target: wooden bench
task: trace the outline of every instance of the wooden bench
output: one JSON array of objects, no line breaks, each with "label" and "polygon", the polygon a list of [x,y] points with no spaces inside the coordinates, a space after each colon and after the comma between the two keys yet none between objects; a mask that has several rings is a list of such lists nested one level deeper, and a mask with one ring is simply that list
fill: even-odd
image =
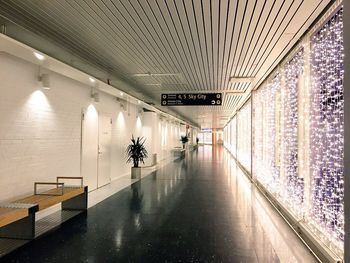
[{"label": "wooden bench", "polygon": [[[56,182],[38,182],[34,183],[34,195],[19,199],[10,203],[0,205],[0,237],[4,238],[27,239],[35,239],[36,231],[35,213],[52,206],[61,203],[62,205],[62,211],[87,211],[87,201],[88,191],[87,186],[83,186],[83,177],[57,177]],[[65,180],[77,180],[81,180],[81,184],[77,186],[67,186],[60,181]],[[41,192],[37,191],[39,186],[49,186],[54,184],[54,188]]]},{"label": "wooden bench", "polygon": [[0,227],[7,225],[24,218],[28,216],[29,214],[28,209],[22,208],[16,208],[0,207]]}]

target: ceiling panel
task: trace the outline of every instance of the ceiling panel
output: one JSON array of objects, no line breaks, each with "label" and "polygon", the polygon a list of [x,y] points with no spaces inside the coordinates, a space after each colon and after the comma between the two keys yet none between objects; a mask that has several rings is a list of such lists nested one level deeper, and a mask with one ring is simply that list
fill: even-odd
[{"label": "ceiling panel", "polygon": [[[134,91],[140,94],[145,93],[152,97],[155,104],[160,108],[160,93],[165,92],[221,92],[225,94],[222,106],[208,107],[173,107],[174,110],[189,120],[203,126],[213,125],[213,128],[221,127],[242,102],[244,96],[227,93],[234,90],[247,91],[250,83],[230,83],[230,77],[254,77],[261,81],[278,61],[284,56],[290,47],[331,0],[121,0],[117,1],[105,0],[83,0],[79,1],[45,0],[22,1],[18,0],[0,0],[0,16],[17,24],[40,36],[56,43],[75,55],[87,60],[97,68],[105,70],[111,76],[112,86],[114,75],[126,79],[135,85]],[[147,74],[141,76],[133,74]]]}]

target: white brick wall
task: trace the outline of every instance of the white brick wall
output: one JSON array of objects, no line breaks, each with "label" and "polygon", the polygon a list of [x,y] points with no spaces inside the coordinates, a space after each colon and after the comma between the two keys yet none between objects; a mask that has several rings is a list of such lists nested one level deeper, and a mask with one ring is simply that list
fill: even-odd
[{"label": "white brick wall", "polygon": [[[0,52],[0,175],[0,202],[32,193],[34,181],[55,181],[55,176],[80,176],[82,170],[86,181],[93,187],[92,181],[97,177],[97,172],[88,168],[89,163],[83,160],[82,169],[80,165],[81,153],[81,116],[91,103],[90,94],[90,87],[66,77],[50,72],[51,89],[47,91],[40,89],[37,79],[39,69],[37,65],[32,64],[20,59]],[[136,125],[138,110],[138,106],[130,105],[126,112],[122,111],[119,103],[111,95],[100,93],[100,104],[95,105],[97,112],[112,115],[112,133],[111,179],[130,173],[130,164],[125,164],[125,150],[132,133],[136,136],[142,135],[142,128]],[[162,158],[168,157],[171,149],[179,140],[179,132],[172,132],[173,137],[168,139],[169,145],[161,147],[161,132],[159,136],[151,136],[157,138],[155,148],[157,152],[161,152]],[[89,160],[97,160],[97,153],[91,150]],[[94,137],[97,130],[95,126],[91,131],[90,136]],[[172,134],[168,131],[168,137]],[[119,119],[124,118],[124,122]]]}]

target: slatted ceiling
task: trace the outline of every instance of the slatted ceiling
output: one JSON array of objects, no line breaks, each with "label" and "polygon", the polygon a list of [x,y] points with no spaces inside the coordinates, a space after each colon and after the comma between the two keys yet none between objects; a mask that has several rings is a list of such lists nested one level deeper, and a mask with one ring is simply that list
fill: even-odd
[{"label": "slatted ceiling", "polygon": [[279,38],[283,35],[286,29],[292,20],[292,19],[301,7],[302,1],[295,1],[292,5],[288,6],[288,10],[286,11],[282,21],[278,21],[276,18],[276,22],[278,25],[277,29],[273,32],[271,32],[272,36],[269,41],[265,41],[264,45],[262,46],[261,46],[259,55],[261,54],[263,55],[259,56],[259,60],[256,65],[257,66],[252,67],[251,71],[247,74],[255,75],[260,68],[261,66],[268,57],[269,53],[273,50],[273,45],[278,42]]},{"label": "slatted ceiling", "polygon": [[233,62],[236,56],[237,49],[238,43],[241,37],[242,29],[247,8],[248,1],[237,1],[235,5],[235,9],[233,25],[232,30],[232,35],[230,35],[230,44],[226,47],[228,47],[228,52],[225,57],[227,60],[226,62],[224,58],[224,63],[222,75],[222,82],[221,87],[227,87],[228,82],[227,80],[227,76],[231,74],[230,73],[229,69],[232,68]]},{"label": "slatted ceiling", "polygon": [[[230,76],[263,76],[290,43],[304,24],[308,25],[313,21],[307,21],[312,14],[314,18],[330,0],[180,0],[83,0],[79,1],[43,0],[24,1],[18,0],[0,0],[0,14],[16,23],[53,41],[77,55],[86,59],[98,69],[103,69],[111,75],[121,76],[138,84],[134,91],[151,95],[159,104],[161,92],[190,92],[247,90],[249,83],[229,83]],[[199,122],[209,122],[221,126],[215,118],[225,114],[230,115],[240,103],[242,97],[225,94],[222,107],[171,107],[192,121],[198,121],[198,114],[206,114]],[[132,77],[133,73],[181,73],[183,77],[173,76]],[[148,84],[162,84],[159,86],[153,86]]]}]

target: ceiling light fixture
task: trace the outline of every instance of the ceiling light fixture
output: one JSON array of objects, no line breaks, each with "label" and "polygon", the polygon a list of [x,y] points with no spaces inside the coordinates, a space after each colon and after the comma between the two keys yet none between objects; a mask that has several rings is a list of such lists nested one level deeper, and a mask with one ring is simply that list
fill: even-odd
[{"label": "ceiling light fixture", "polygon": [[45,59],[45,56],[39,53],[35,52],[33,52],[35,57],[39,60],[42,61]]},{"label": "ceiling light fixture", "polygon": [[120,95],[123,96],[125,94],[122,92],[120,92]]},{"label": "ceiling light fixture", "polygon": [[95,79],[91,77],[89,77],[90,82],[94,83],[95,81]]}]

